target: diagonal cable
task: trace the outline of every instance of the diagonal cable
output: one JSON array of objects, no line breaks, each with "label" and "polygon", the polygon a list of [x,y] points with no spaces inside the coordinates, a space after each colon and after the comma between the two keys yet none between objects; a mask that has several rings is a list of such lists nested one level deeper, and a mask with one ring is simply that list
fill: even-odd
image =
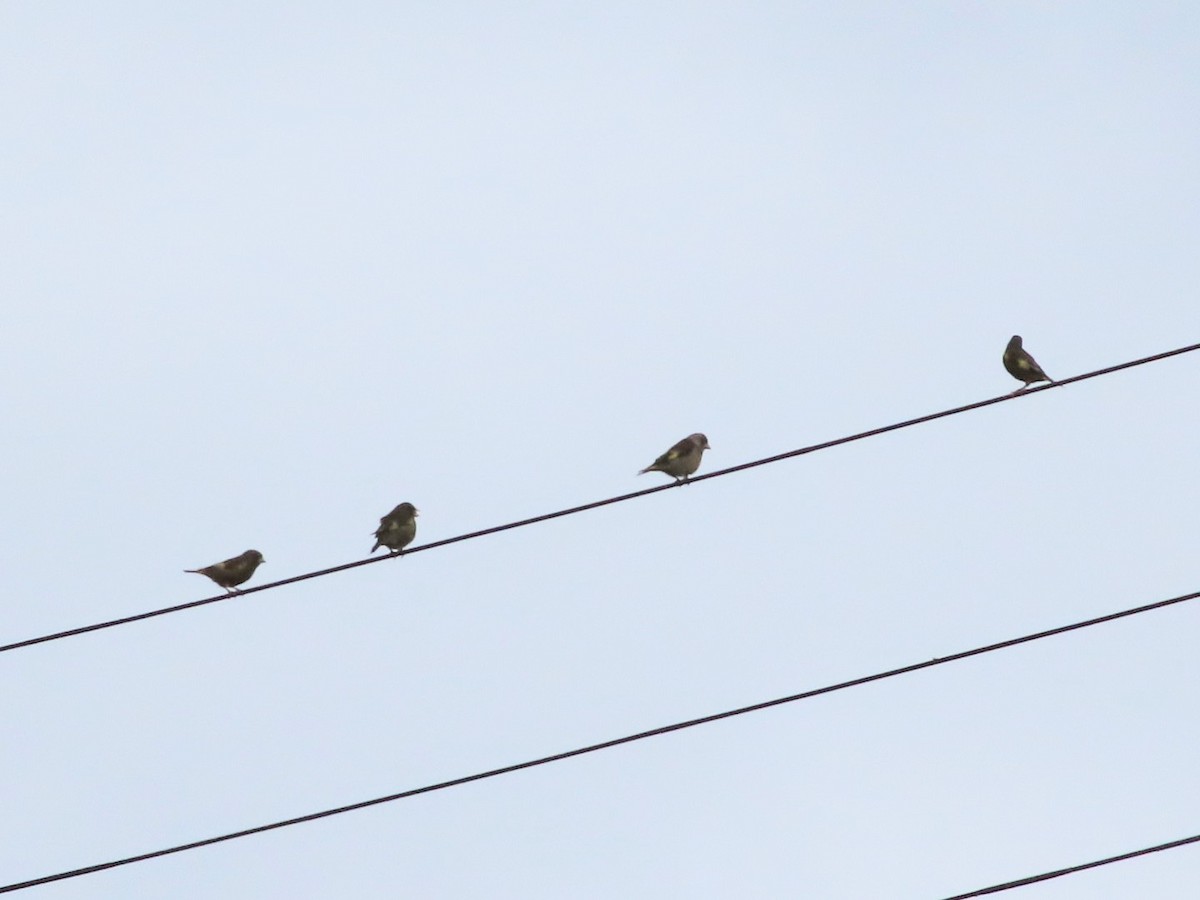
[{"label": "diagonal cable", "polygon": [[1186,602],[1200,597],[1200,592],[1194,592],[1093,618],[931,659],[786,696],[675,723],[530,760],[341,806],[132,856],[0,886],[0,893],[11,892],[150,860],[416,796],[516,772],[735,717],[836,692],[934,667]]},{"label": "diagonal cable", "polygon": [[[394,554],[366,558],[240,590],[233,594],[227,593],[0,645],[0,653],[11,651],[181,611],[344,571],[392,559],[396,556],[422,552],[611,505],[679,487],[682,483],[668,483],[431,542]],[[1078,375],[1049,384],[940,411],[729,467],[687,479],[687,485],[774,463],[1038,393],[1053,388],[1094,378],[1199,350],[1197,343]]]},{"label": "diagonal cable", "polygon": [[1200,842],[1200,835],[1197,835],[1168,842],[1102,859],[1015,880],[955,895],[945,900],[962,900],[994,894],[1111,864],[1143,856]]}]

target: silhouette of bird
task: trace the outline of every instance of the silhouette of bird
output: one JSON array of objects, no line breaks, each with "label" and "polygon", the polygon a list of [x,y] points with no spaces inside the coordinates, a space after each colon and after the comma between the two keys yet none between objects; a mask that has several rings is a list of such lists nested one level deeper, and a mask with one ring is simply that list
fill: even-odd
[{"label": "silhouette of bird", "polygon": [[1043,381],[1055,383],[1042,369],[1031,355],[1023,348],[1021,335],[1014,335],[1010,340],[1003,354],[1003,362],[1006,369],[1013,377],[1023,382],[1022,386],[1015,390],[1014,394],[1024,391],[1032,384]]},{"label": "silhouette of bird", "polygon": [[699,468],[704,450],[710,449],[707,437],[702,433],[694,433],[678,442],[660,456],[649,466],[639,471],[638,475],[652,471],[658,471],[673,477],[679,482],[685,481]]},{"label": "silhouette of bird", "polygon": [[261,553],[256,550],[248,550],[240,555],[196,570],[183,570],[186,572],[204,575],[231,593],[238,593],[235,588],[247,581],[254,573],[259,565],[265,561]]},{"label": "silhouette of bird", "polygon": [[373,533],[377,540],[371,551],[373,553],[381,546],[387,547],[394,553],[399,552],[414,539],[416,531],[415,517],[420,513],[411,502],[402,502],[386,515],[381,518],[379,528]]}]

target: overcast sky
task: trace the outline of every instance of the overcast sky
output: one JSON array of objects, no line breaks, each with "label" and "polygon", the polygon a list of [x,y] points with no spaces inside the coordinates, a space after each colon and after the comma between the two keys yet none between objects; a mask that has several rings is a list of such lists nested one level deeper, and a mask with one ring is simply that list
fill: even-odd
[{"label": "overcast sky", "polygon": [[[405,499],[422,510],[415,545],[663,482],[635,472],[691,431],[709,435],[701,473],[1013,390],[1000,353],[1015,332],[1052,376],[1064,377],[1200,341],[1200,5],[1180,3],[735,3],[9,2],[0,5],[0,213],[3,231],[3,643],[210,596],[215,586],[184,571],[255,548],[267,557],[251,585],[365,557],[380,516]],[[543,524],[0,656],[0,881],[2,885],[385,795],[1197,590],[1197,353],[875,438]],[[536,769],[27,891],[41,898],[802,898],[927,900],[1199,833],[1200,603],[1194,603]],[[1193,846],[1015,891],[1027,900],[1194,899],[1200,850]]]}]

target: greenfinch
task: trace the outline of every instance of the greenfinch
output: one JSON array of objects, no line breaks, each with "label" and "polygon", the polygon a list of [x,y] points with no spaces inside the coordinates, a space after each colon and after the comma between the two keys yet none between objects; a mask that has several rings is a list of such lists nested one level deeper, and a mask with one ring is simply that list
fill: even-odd
[{"label": "greenfinch", "polygon": [[262,554],[256,550],[247,550],[241,555],[195,570],[183,570],[186,572],[204,575],[231,593],[237,593],[236,587],[247,581],[264,561]]},{"label": "greenfinch", "polygon": [[652,471],[658,471],[675,478],[677,482],[685,481],[699,468],[704,450],[709,449],[708,439],[701,433],[694,433],[678,442],[660,456],[649,466],[639,471],[638,475]]},{"label": "greenfinch", "polygon": [[388,547],[393,553],[397,553],[414,540],[416,529],[415,517],[420,513],[412,503],[402,502],[386,515],[381,518],[379,528],[373,533],[377,541],[370,552],[374,553],[380,546]]},{"label": "greenfinch", "polygon": [[1027,389],[1032,384],[1043,381],[1055,383],[1050,377],[1046,375],[1033,357],[1023,348],[1021,335],[1014,335],[1010,340],[1003,354],[1003,363],[1007,371],[1015,378],[1023,382],[1022,386],[1016,389],[1013,393],[1019,393]]}]

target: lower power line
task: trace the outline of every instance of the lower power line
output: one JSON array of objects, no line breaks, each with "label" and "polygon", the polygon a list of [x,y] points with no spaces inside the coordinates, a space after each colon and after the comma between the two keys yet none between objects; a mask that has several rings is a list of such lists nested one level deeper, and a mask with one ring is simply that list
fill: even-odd
[{"label": "lower power line", "polygon": [[1181,839],[1102,859],[991,886],[952,896],[945,900],[963,900],[998,893],[1103,866],[1195,843],[1200,841],[1200,834]]},{"label": "lower power line", "polygon": [[[491,778],[734,717],[771,708],[926,669],[1183,603],[1200,597],[1200,592],[1194,592],[1093,618],[876,673],[771,700],[659,727],[587,746],[342,806],[132,856],[0,886],[1,894],[82,876],[345,813]],[[1018,886],[1021,882],[984,889],[982,894]],[[1071,869],[1034,877],[1041,880],[1067,874]],[[1086,868],[1129,857],[1128,855],[1082,867]],[[1175,845],[1164,845],[1130,855],[1138,855]],[[958,895],[963,898],[981,895],[980,893]],[[1190,838],[1176,844],[1191,842],[1197,838]]]}]

